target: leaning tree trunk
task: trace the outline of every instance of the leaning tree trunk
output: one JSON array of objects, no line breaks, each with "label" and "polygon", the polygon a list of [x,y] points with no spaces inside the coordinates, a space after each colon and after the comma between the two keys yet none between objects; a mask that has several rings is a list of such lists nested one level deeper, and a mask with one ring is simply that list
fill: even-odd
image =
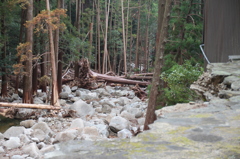
[{"label": "leaning tree trunk", "polygon": [[[33,27],[31,24],[26,30],[26,43],[28,43],[26,55],[28,58],[25,62],[25,70],[26,74],[24,75],[23,82],[23,103],[31,103],[33,102],[32,93],[32,53],[33,35]],[[26,20],[29,21],[33,19],[33,0],[29,0],[29,4],[27,6],[27,15]]]},{"label": "leaning tree trunk", "polygon": [[157,99],[158,90],[160,83],[160,78],[159,78],[163,64],[163,58],[165,46],[166,41],[167,37],[168,24],[170,13],[171,4],[171,0],[159,0],[159,4],[158,8],[160,12],[158,14],[158,25],[161,26],[160,29],[159,35],[161,35],[159,39],[159,44],[155,44],[157,45],[156,49],[156,55],[155,62],[154,73],[152,82],[152,86],[150,91],[150,95],[148,105],[145,122],[144,125],[144,130],[148,130],[149,128],[149,126],[148,125],[152,123],[156,120],[156,116],[155,111]]}]

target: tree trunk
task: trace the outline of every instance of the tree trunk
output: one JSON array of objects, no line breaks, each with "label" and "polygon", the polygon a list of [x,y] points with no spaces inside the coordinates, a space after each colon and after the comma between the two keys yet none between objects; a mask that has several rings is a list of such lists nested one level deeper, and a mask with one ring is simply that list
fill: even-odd
[{"label": "tree trunk", "polygon": [[[19,39],[19,43],[23,43],[24,29],[24,24],[26,20],[26,9],[21,9],[21,19],[20,30]],[[18,93],[19,84],[20,76],[18,73],[16,76],[15,91],[15,93]],[[20,57],[18,57],[17,62],[20,63]]]},{"label": "tree trunk", "polygon": [[158,25],[161,31],[162,32],[158,32],[159,36],[160,36],[159,41],[156,48],[156,57],[155,62],[154,73],[152,82],[152,86],[150,91],[150,95],[148,105],[145,122],[144,125],[144,130],[148,130],[149,128],[149,126],[148,125],[153,123],[156,119],[156,116],[155,111],[157,98],[159,85],[160,85],[160,78],[159,78],[163,64],[163,58],[166,40],[167,39],[167,35],[168,25],[171,7],[171,0],[159,0],[158,10],[159,8],[158,17]]},{"label": "tree trunk", "polygon": [[146,28],[145,43],[145,47],[144,62],[144,72],[147,72],[148,66],[148,53],[149,47],[148,49],[149,45],[147,44],[149,44],[148,40],[149,36],[148,38],[149,34],[149,24],[148,26],[150,14],[150,9],[151,1],[149,1],[148,7],[147,22]]},{"label": "tree trunk", "polygon": [[[75,27],[76,27],[78,32],[80,32],[80,23],[81,9],[81,0],[76,0],[76,12]],[[74,74],[75,78],[79,77],[79,71],[78,58],[74,63],[75,76]],[[78,52],[80,52],[80,48],[78,48]]]},{"label": "tree trunk", "polygon": [[[1,95],[2,97],[6,97],[7,95],[7,73],[6,64],[4,61],[4,65],[3,63],[4,66],[1,69],[2,73],[2,77],[1,90]],[[3,14],[0,16],[1,20],[1,35],[4,37],[6,36],[6,32],[5,19],[5,13],[3,10]],[[6,57],[6,40],[7,39],[3,38],[4,39],[0,41],[3,45],[1,49],[2,56],[0,57],[3,59],[7,58]],[[4,3],[5,1],[6,0],[1,0],[1,3]]]},{"label": "tree trunk", "polygon": [[123,52],[124,66],[124,73],[127,74],[127,62],[126,59],[127,61],[126,56],[126,46],[125,31],[125,24],[124,19],[123,4],[123,0],[121,0],[121,6],[122,20],[122,28],[123,42]]},{"label": "tree trunk", "polygon": [[97,41],[98,46],[97,44],[98,50],[97,52],[98,56],[98,72],[101,73],[101,55],[100,57],[101,53],[100,46],[101,46],[100,37],[100,10],[99,1],[101,0],[97,0],[97,35],[98,43]]},{"label": "tree trunk", "polygon": [[[33,36],[33,26],[30,25],[26,30],[26,43],[28,43],[26,55],[28,58],[25,62],[25,70],[26,74],[24,75],[23,82],[23,103],[31,103],[33,102],[32,93],[32,54]],[[27,15],[26,20],[29,21],[33,19],[33,0],[29,0],[29,4],[27,6]]]},{"label": "tree trunk", "polygon": [[90,23],[89,26],[89,47],[88,58],[90,61],[92,53],[92,48],[93,34],[93,23]]},{"label": "tree trunk", "polygon": [[[51,67],[52,71],[51,70],[52,76],[52,93],[51,104],[54,106],[59,106],[58,97],[57,79],[57,77],[56,64],[54,48],[53,37],[52,28],[51,24],[48,23],[48,28],[49,40],[50,50],[50,54],[51,60],[50,58],[51,63]],[[49,0],[46,0],[46,8],[48,12],[49,20],[50,21],[51,21],[50,8],[49,4]]]},{"label": "tree trunk", "polygon": [[105,29],[104,44],[104,49],[103,62],[103,66],[102,73],[106,73],[107,71],[107,60],[108,62],[107,57],[108,59],[107,55],[108,57],[107,42],[108,24],[109,14],[110,0],[108,2],[108,5],[106,1],[105,16]]},{"label": "tree trunk", "polygon": [[138,18],[137,31],[137,35],[136,46],[135,61],[135,68],[137,71],[135,72],[140,72],[138,71],[139,67],[139,45],[140,31],[140,10],[141,0],[139,0],[138,4],[139,3],[138,7],[139,5],[138,14]]},{"label": "tree trunk", "polygon": [[0,107],[9,107],[20,108],[24,108],[39,109],[52,109],[52,110],[56,109],[60,109],[60,107],[54,107],[50,105],[37,104],[33,104],[19,103],[4,103],[0,102]]}]

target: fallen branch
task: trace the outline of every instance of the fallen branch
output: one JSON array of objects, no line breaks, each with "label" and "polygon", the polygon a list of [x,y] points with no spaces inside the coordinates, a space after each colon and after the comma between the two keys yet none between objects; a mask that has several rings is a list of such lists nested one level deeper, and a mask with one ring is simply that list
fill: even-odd
[{"label": "fallen branch", "polygon": [[132,80],[125,79],[120,77],[112,76],[101,74],[94,72],[91,70],[89,70],[90,76],[95,79],[102,79],[108,82],[114,83],[125,84],[135,85],[138,84],[140,86],[146,86],[150,83],[148,82],[144,82]]},{"label": "fallen branch", "polygon": [[55,107],[51,105],[35,104],[18,103],[6,103],[0,102],[0,107],[11,107],[20,108],[24,108],[39,109],[46,109],[57,110],[61,108],[59,107]]}]

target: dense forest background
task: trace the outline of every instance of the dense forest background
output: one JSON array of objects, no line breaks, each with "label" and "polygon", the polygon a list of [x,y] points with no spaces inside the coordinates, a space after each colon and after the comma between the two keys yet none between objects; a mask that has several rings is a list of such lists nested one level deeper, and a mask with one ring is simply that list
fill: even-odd
[{"label": "dense forest background", "polygon": [[[53,81],[53,92],[61,92],[62,76],[71,67],[75,72],[74,77],[79,77],[78,62],[81,58],[88,58],[92,70],[99,73],[104,73],[111,71],[119,75],[127,75],[136,73],[153,72],[156,51],[157,43],[160,35],[157,20],[160,13],[158,7],[159,0],[52,0],[48,1],[34,0],[1,0],[0,7],[0,57],[1,95],[3,97],[7,96],[10,82],[17,92],[19,87],[23,87],[23,102],[28,103],[32,102],[32,96],[40,87],[44,92],[49,81]],[[165,40],[164,63],[162,70],[161,78],[165,81],[165,87],[160,89],[166,93],[160,98],[168,104],[190,100],[189,97],[192,93],[187,87],[192,82],[202,73],[203,58],[200,51],[199,46],[202,42],[203,20],[203,0],[173,0],[171,4],[172,6],[168,27],[168,34]]]}]

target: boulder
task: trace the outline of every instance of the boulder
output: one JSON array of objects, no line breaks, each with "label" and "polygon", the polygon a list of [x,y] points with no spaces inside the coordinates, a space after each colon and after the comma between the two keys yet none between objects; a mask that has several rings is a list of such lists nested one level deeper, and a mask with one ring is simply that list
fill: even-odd
[{"label": "boulder", "polygon": [[124,118],[120,116],[116,116],[112,118],[109,124],[109,126],[113,127],[118,130],[129,129],[129,121]]},{"label": "boulder", "polygon": [[81,100],[79,100],[75,102],[70,106],[70,108],[68,109],[76,111],[75,112],[74,116],[75,114],[77,117],[84,118],[87,116],[92,116],[95,112],[95,111],[91,104],[87,104],[87,103]]},{"label": "boulder", "polygon": [[[95,90],[99,95],[99,97],[107,96],[111,96],[112,95],[108,92],[110,91],[105,90],[104,88],[99,88]],[[107,89],[110,87],[106,86],[106,89]]]},{"label": "boulder", "polygon": [[25,119],[29,117],[33,114],[35,114],[33,113],[37,110],[25,108],[19,108],[17,113],[15,117],[15,118],[20,119]]},{"label": "boulder", "polygon": [[48,145],[44,146],[44,147],[40,149],[40,151],[42,154],[53,151],[55,150],[55,146],[53,145]]},{"label": "boulder", "polygon": [[82,132],[82,138],[86,140],[95,140],[100,138],[100,136],[97,128],[93,126],[89,127],[84,127],[84,128]]},{"label": "boulder", "polygon": [[84,121],[80,118],[76,118],[78,119],[74,119],[71,123],[71,124],[70,128],[79,129],[84,128]]},{"label": "boulder", "polygon": [[0,146],[0,154],[5,152],[5,149],[4,151],[3,146]]},{"label": "boulder", "polygon": [[4,139],[4,135],[0,132],[0,140],[3,139]]},{"label": "boulder", "polygon": [[126,111],[122,111],[121,113],[121,117],[122,117],[128,120],[132,120],[135,119],[135,116],[132,114]]},{"label": "boulder", "polygon": [[240,89],[240,80],[233,82],[231,85],[232,90],[237,91],[239,91]]},{"label": "boulder", "polygon": [[11,137],[16,137],[20,135],[20,134],[24,134],[25,128],[22,126],[13,126],[9,128],[9,129],[5,131],[3,135],[4,135],[4,138],[8,138],[7,139]]},{"label": "boulder", "polygon": [[43,131],[46,135],[53,134],[52,130],[50,128],[47,124],[48,123],[42,122],[40,122],[35,124],[32,126],[33,131],[34,130],[39,129]]},{"label": "boulder", "polygon": [[98,99],[99,98],[97,93],[95,92],[91,93],[82,94],[84,93],[82,93],[80,97],[82,100],[91,100]]},{"label": "boulder", "polygon": [[24,126],[25,128],[29,128],[33,126],[36,122],[35,120],[25,120],[20,122],[20,126]]},{"label": "boulder", "polygon": [[107,114],[111,113],[112,107],[111,107],[108,105],[106,105],[104,104],[101,109],[101,112]]},{"label": "boulder", "polygon": [[23,146],[22,151],[24,154],[29,154],[30,156],[30,157],[38,159],[41,158],[41,153],[38,148],[36,144],[37,143],[31,143],[25,146]]},{"label": "boulder", "polygon": [[21,142],[25,144],[27,144],[31,142],[31,141],[27,136],[26,134],[20,134],[19,137]]},{"label": "boulder", "polygon": [[78,133],[78,131],[74,129],[70,129],[62,132],[59,132],[56,136],[55,140],[61,142],[72,140],[73,140],[77,137]]},{"label": "boulder", "polygon": [[41,100],[45,102],[47,100],[47,96],[46,92],[37,92],[37,97]]},{"label": "boulder", "polygon": [[33,137],[38,139],[39,141],[43,141],[47,135],[48,134],[44,134],[46,133],[42,130],[40,129],[34,129],[33,133],[32,134]]},{"label": "boulder", "polygon": [[76,92],[78,88],[77,86],[73,86],[71,89],[72,92]]},{"label": "boulder", "polygon": [[107,138],[109,135],[108,126],[103,124],[99,124],[97,125],[96,126],[96,127],[101,137],[103,137]]},{"label": "boulder", "polygon": [[240,77],[234,76],[227,76],[229,77],[225,77],[223,81],[223,84],[228,85],[230,86],[233,82],[238,81],[240,81]]},{"label": "boulder", "polygon": [[14,149],[19,147],[22,146],[22,145],[19,138],[17,137],[10,137],[9,140],[8,140],[3,143],[3,147],[4,146],[8,149]]}]

